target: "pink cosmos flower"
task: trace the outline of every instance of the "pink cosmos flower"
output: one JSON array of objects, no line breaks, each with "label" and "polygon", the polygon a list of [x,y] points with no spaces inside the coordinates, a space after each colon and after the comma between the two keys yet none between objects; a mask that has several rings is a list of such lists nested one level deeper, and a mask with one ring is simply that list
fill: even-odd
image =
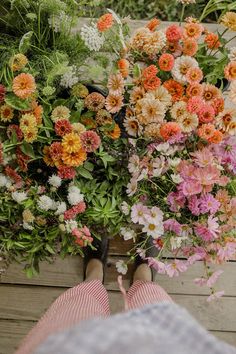
[{"label": "pink cosmos flower", "polygon": [[199,209],[200,202],[196,195],[195,195],[188,197],[188,207],[192,214],[196,216],[200,215],[200,207]]},{"label": "pink cosmos flower", "polygon": [[204,287],[207,283],[207,279],[203,277],[199,278],[195,278],[194,281],[195,284],[202,287],[203,285]]},{"label": "pink cosmos flower", "polygon": [[182,193],[178,192],[170,192],[167,197],[167,201],[170,207],[170,210],[174,212],[178,212],[180,209],[184,207],[185,203],[185,197]]},{"label": "pink cosmos flower", "polygon": [[220,292],[216,292],[212,294],[207,298],[207,302],[210,302],[221,297],[225,294],[225,291],[218,291]]},{"label": "pink cosmos flower", "polygon": [[150,209],[148,213],[145,214],[144,219],[145,217],[145,222],[152,223],[155,225],[157,225],[162,224],[163,220],[163,213],[160,208],[159,208],[155,206]]},{"label": "pink cosmos flower", "polygon": [[132,222],[142,224],[144,225],[146,222],[146,216],[149,215],[149,211],[148,207],[142,204],[143,203],[137,203],[139,204],[134,204],[131,209],[131,216]]},{"label": "pink cosmos flower", "polygon": [[174,219],[169,219],[165,221],[164,222],[164,230],[166,231],[170,231],[175,233],[180,236],[181,234],[182,229],[181,224]]},{"label": "pink cosmos flower", "polygon": [[219,277],[223,272],[222,270],[218,270],[214,272],[208,279],[206,283],[207,286],[211,288],[215,283],[218,279]]},{"label": "pink cosmos flower", "polygon": [[221,204],[220,203],[217,199],[214,198],[212,194],[208,193],[204,195],[200,198],[200,209],[202,214],[210,212],[211,214],[215,214],[219,209]]},{"label": "pink cosmos flower", "polygon": [[80,137],[82,144],[83,149],[87,152],[93,152],[96,150],[97,150],[101,143],[101,140],[98,134],[95,132],[91,130],[90,131],[86,131],[81,134],[80,133]]},{"label": "pink cosmos flower", "polygon": [[188,181],[184,181],[181,185],[183,193],[186,196],[192,196],[197,194],[201,192],[202,191],[202,187],[200,183],[196,181],[190,180],[186,180]]},{"label": "pink cosmos flower", "polygon": [[235,259],[236,253],[236,242],[227,242],[224,246],[224,247],[219,248],[217,254],[219,261],[226,261],[230,259]]},{"label": "pink cosmos flower", "polygon": [[165,274],[166,272],[166,267],[165,263],[162,262],[152,257],[147,257],[146,259],[148,262],[149,267],[151,267],[156,270],[159,274]]},{"label": "pink cosmos flower", "polygon": [[218,184],[220,180],[220,172],[217,167],[213,166],[208,166],[204,168],[197,168],[193,171],[192,178],[197,183],[201,185],[203,191],[206,192],[211,192],[212,189],[214,184]]},{"label": "pink cosmos flower", "polygon": [[202,258],[203,258],[201,254],[196,254],[198,253],[194,254],[187,259],[187,263],[190,265],[192,265],[197,261],[202,260]]},{"label": "pink cosmos flower", "polygon": [[214,238],[213,234],[208,230],[207,226],[199,224],[200,225],[197,225],[194,229],[195,232],[197,236],[201,237],[204,241],[208,242],[213,240]]},{"label": "pink cosmos flower", "polygon": [[184,272],[187,271],[187,263],[188,262],[176,259],[175,258],[174,262],[169,264],[165,266],[166,274],[170,277],[179,276],[180,272]]},{"label": "pink cosmos flower", "polygon": [[213,164],[214,162],[214,156],[212,153],[209,148],[204,148],[201,150],[199,150],[193,153],[191,153],[191,157],[192,155],[194,158],[195,163],[200,167],[205,167]]},{"label": "pink cosmos flower", "polygon": [[212,233],[214,238],[217,238],[220,231],[219,228],[218,219],[217,217],[213,217],[211,214],[208,218],[208,228],[211,233]]}]

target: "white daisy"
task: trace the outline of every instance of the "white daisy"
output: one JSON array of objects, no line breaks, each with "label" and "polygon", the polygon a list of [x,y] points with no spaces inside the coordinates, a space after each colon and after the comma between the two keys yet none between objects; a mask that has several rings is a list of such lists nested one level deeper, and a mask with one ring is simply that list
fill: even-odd
[{"label": "white daisy", "polygon": [[155,239],[159,238],[160,236],[164,234],[164,228],[163,223],[160,223],[157,225],[152,222],[146,222],[142,230],[143,232],[147,233],[148,236],[152,236]]},{"label": "white daisy", "polygon": [[120,229],[120,233],[123,237],[125,241],[132,239],[134,240],[136,238],[136,234],[135,231],[130,228],[126,227],[121,227]]},{"label": "white daisy", "polygon": [[155,224],[153,225],[158,225],[160,228],[163,223],[163,213],[160,208],[159,208],[155,206],[150,209],[148,214],[145,215],[145,222],[148,223],[150,224],[148,225]]}]

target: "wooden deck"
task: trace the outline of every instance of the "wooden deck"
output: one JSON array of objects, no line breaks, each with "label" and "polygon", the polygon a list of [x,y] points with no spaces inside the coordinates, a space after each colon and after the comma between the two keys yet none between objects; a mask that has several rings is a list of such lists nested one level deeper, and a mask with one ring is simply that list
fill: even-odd
[{"label": "wooden deck", "polygon": [[[53,264],[43,263],[41,267],[41,272],[39,276],[32,279],[27,279],[22,271],[21,267],[15,263],[10,266],[5,274],[2,274],[0,288],[0,354],[12,354],[20,341],[34,325],[49,306],[62,292],[82,281],[83,273],[83,260],[79,257],[68,257],[64,260],[57,258]],[[172,279],[162,275],[157,275],[156,280],[160,285],[164,287],[177,303],[188,309],[191,314],[210,331],[218,337],[235,346],[236,345],[236,263],[233,261],[220,268],[225,270],[218,283],[219,289],[225,289],[226,295],[221,299],[212,303],[206,303],[207,294],[206,289],[197,286],[193,284],[193,278],[198,276],[203,264],[199,262],[180,277]],[[115,267],[115,262],[126,257],[126,250],[129,249],[129,243],[123,242],[118,238],[111,242],[109,258],[109,267],[106,272],[105,285],[109,292],[110,302],[112,313],[116,313],[122,309],[123,301],[116,282],[117,274]],[[129,285],[129,279],[132,269],[130,269],[124,280],[125,287],[128,289]]]}]

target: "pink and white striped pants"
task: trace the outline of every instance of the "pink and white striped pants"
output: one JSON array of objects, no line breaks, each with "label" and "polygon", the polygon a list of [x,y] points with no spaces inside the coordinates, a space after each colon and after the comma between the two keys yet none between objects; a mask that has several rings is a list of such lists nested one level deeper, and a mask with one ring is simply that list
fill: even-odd
[{"label": "pink and white striped pants", "polygon": [[[58,297],[39,321],[36,325],[23,340],[15,354],[30,354],[50,335],[68,328],[82,321],[98,317],[105,318],[109,316],[110,314],[108,294],[105,288],[99,280],[92,280],[94,281],[84,282],[68,290]],[[127,295],[122,291],[125,296],[126,309],[129,310],[142,307],[147,304],[149,304],[166,301],[173,301],[165,291],[165,290],[155,283],[143,281],[136,281],[131,287],[128,292]]]}]

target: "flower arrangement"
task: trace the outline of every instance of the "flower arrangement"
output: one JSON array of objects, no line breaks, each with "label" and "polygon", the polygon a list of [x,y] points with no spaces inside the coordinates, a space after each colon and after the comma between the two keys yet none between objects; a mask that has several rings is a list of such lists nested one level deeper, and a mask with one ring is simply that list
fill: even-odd
[{"label": "flower arrangement", "polygon": [[[231,107],[227,107],[222,91],[226,80],[231,83],[230,98],[235,102],[235,84],[236,74],[235,48],[228,49],[227,44],[234,38],[233,34],[227,41],[223,36],[228,30],[235,31],[236,13],[228,12],[221,17],[221,24],[226,28],[220,33],[212,33],[194,18],[188,18],[179,24],[173,24],[164,29],[159,27],[160,23],[159,19],[152,19],[145,27],[137,28],[130,37],[120,38],[120,42],[125,44],[121,53],[117,58],[113,73],[108,78],[107,87],[109,91],[107,98],[107,108],[116,112],[120,111],[119,120],[128,137],[129,162],[127,168],[130,175],[130,180],[127,186],[127,196],[120,207],[127,218],[120,231],[125,240],[133,239],[135,244],[128,262],[118,261],[117,270],[124,274],[127,270],[127,264],[138,255],[148,259],[148,264],[162,274],[166,274],[170,277],[177,276],[199,260],[204,261],[206,272],[202,277],[195,279],[195,283],[208,286],[211,290],[209,301],[223,295],[223,291],[215,292],[214,284],[222,271],[212,272],[210,264],[220,264],[236,257],[236,240],[235,236],[236,216],[235,171],[236,159],[235,153],[236,141],[236,111]],[[100,27],[101,22],[108,17],[102,17],[97,24],[98,31],[109,31],[112,25],[112,20],[108,26]],[[159,250],[157,258],[149,256],[150,247]],[[172,260],[165,259],[167,251],[171,254]],[[180,1],[184,7],[193,1]],[[122,27],[122,22],[113,15],[118,25]],[[138,234],[143,234],[140,240]]]}]

